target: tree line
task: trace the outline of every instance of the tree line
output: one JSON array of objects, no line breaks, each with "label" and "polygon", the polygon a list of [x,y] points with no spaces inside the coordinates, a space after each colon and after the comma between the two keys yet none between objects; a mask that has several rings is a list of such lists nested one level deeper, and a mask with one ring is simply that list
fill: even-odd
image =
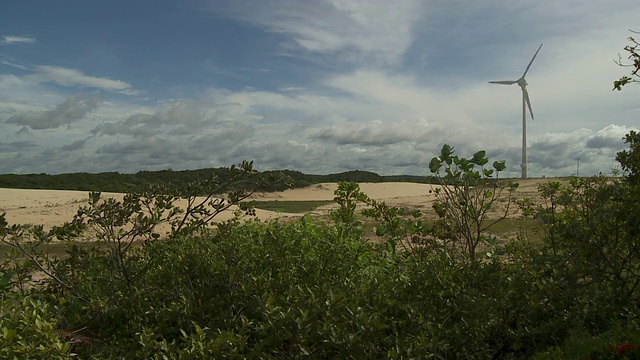
[{"label": "tree line", "polygon": [[[208,168],[193,170],[179,170],[141,171],[131,174],[115,172],[91,173],[36,174],[0,174],[0,188],[7,188],[92,191],[125,193],[132,192],[141,192],[150,187],[163,184],[170,187],[179,188],[214,178],[224,182],[227,178],[227,168]],[[325,175],[306,174],[298,171],[288,170],[260,172],[264,178],[275,177],[286,179],[286,181],[263,183],[258,191],[280,191],[290,188],[300,188],[320,183],[345,181],[350,182],[398,182],[435,183],[436,179],[431,177],[408,175],[383,176],[373,172],[356,170]]]}]

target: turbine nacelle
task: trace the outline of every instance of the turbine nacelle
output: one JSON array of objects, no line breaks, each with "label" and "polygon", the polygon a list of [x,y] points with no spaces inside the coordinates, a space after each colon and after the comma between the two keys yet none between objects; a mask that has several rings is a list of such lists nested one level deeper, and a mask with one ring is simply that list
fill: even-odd
[{"label": "turbine nacelle", "polygon": [[528,93],[526,87],[528,84],[523,76],[517,80],[507,81],[490,81],[489,83],[495,84],[510,85],[516,84],[520,86],[522,90],[523,94],[523,102],[525,102],[528,108],[531,115],[531,118],[534,119],[534,117]]},{"label": "turbine nacelle", "polygon": [[515,82],[523,89],[524,92],[526,86],[528,85],[528,84],[524,78],[523,76]]}]

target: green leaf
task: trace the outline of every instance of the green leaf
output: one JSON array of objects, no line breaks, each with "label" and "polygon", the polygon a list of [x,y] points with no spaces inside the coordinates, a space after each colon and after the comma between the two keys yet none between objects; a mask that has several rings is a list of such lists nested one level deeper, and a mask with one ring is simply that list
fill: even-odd
[{"label": "green leaf", "polygon": [[467,178],[471,180],[480,180],[481,178],[480,172],[478,171],[471,171],[467,173]]},{"label": "green leaf", "polygon": [[444,161],[445,161],[451,157],[453,153],[453,147],[447,144],[444,144],[441,150],[441,153],[440,158]]},{"label": "green leaf", "polygon": [[452,179],[457,177],[457,173],[454,173],[451,168],[447,168],[446,171],[446,177]]},{"label": "green leaf", "polygon": [[480,150],[474,154],[472,160],[471,158],[471,162],[477,165],[483,166],[484,165],[488,162],[488,159],[484,156],[486,156],[486,151],[482,150]]},{"label": "green leaf", "polygon": [[436,157],[435,157],[433,158],[432,158],[429,164],[429,168],[432,174],[433,173],[437,173],[441,167],[442,166],[442,162]]},{"label": "green leaf", "polygon": [[470,172],[473,167],[473,163],[468,160],[468,159],[463,158],[457,159],[456,157],[456,163],[460,168],[461,171],[465,173]]},{"label": "green leaf", "polygon": [[499,172],[505,170],[506,168],[505,160],[500,160],[502,161],[495,161],[493,164],[494,169]]},{"label": "green leaf", "polygon": [[5,327],[4,326],[3,331],[4,341],[7,342],[11,341],[17,334],[17,331],[14,329],[9,329]]},{"label": "green leaf", "polygon": [[624,76],[618,80],[614,81],[614,88],[611,90],[616,90],[621,91],[622,87],[626,85],[631,82],[632,79],[631,78],[627,76]]},{"label": "green leaf", "polygon": [[387,241],[386,246],[388,252],[392,254],[395,254],[395,243],[391,241]]}]

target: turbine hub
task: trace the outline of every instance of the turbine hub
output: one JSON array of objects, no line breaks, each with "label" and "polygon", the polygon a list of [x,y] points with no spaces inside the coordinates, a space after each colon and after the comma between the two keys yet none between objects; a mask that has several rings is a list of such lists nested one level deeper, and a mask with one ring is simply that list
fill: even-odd
[{"label": "turbine hub", "polygon": [[525,79],[524,78],[523,76],[522,78],[518,79],[516,83],[521,87],[523,88],[527,86],[528,85]]}]

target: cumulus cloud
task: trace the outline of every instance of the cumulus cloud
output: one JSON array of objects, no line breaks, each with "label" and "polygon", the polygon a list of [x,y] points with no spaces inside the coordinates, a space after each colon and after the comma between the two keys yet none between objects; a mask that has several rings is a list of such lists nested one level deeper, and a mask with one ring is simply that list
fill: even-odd
[{"label": "cumulus cloud", "polygon": [[[480,149],[486,149],[491,159],[507,160],[508,169],[504,176],[519,176],[520,152],[519,127],[517,121],[510,129],[482,123],[476,127],[464,122],[449,122],[429,117],[415,117],[420,105],[413,110],[397,104],[404,104],[402,96],[388,98],[371,90],[362,90],[349,97],[341,93],[322,95],[309,91],[285,95],[273,92],[248,90],[238,91],[212,89],[196,100],[173,100],[165,104],[120,116],[95,114],[96,118],[110,119],[93,129],[96,141],[77,140],[70,143],[61,136],[54,148],[65,152],[65,156],[46,165],[56,169],[78,169],[79,165],[68,160],[76,159],[90,169],[132,172],[146,170],[198,168],[229,165],[244,159],[254,160],[260,169],[293,169],[313,173],[328,173],[356,169],[373,171],[383,174],[405,174],[428,175],[428,160],[438,152],[444,142],[454,145],[458,154],[468,156]],[[596,130],[584,129],[538,135],[532,132],[529,141],[529,176],[570,175],[575,172],[576,158],[581,158],[581,175],[610,170],[615,164],[615,152],[625,147],[621,138],[630,128],[619,125],[610,125]],[[42,163],[43,155],[27,149],[19,160],[3,158],[3,171],[15,172],[31,163],[26,157],[30,156]],[[391,90],[403,93],[400,80],[381,82],[393,85]],[[443,107],[454,105],[463,94],[443,102]],[[17,122],[15,117],[12,122],[31,128],[32,122]],[[420,89],[416,85],[406,82],[407,89]],[[433,113],[447,115],[440,107]],[[48,122],[49,126],[65,122]]]},{"label": "cumulus cloud", "polygon": [[163,134],[167,136],[176,136],[199,135],[211,133],[225,133],[229,130],[242,132],[251,131],[251,126],[245,122],[246,118],[242,116],[235,116],[239,113],[233,108],[237,106],[210,104],[204,101],[190,100],[183,100],[170,103],[151,113],[135,113],[120,121],[105,122],[95,127],[92,131],[95,136],[108,135],[112,136],[119,135],[127,135],[137,137],[145,137]]},{"label": "cumulus cloud", "polygon": [[[623,126],[610,125],[596,131],[583,128],[571,132],[561,133],[550,133],[532,139],[528,154],[529,168],[533,170],[532,176],[539,176],[552,174],[557,175],[575,175],[577,171],[577,163],[580,158],[580,175],[591,175],[601,172],[606,174],[616,165],[615,158],[617,152],[625,148],[622,138],[631,129]],[[519,164],[520,160],[516,157],[513,164]]]},{"label": "cumulus cloud", "polygon": [[106,91],[128,95],[138,95],[142,92],[133,88],[132,85],[124,81],[86,75],[77,69],[66,68],[64,67],[43,65],[35,67],[35,72],[26,78],[38,82],[52,82],[63,86],[87,88],[94,88]]},{"label": "cumulus cloud", "polygon": [[280,142],[265,141],[264,139],[255,139],[244,143],[243,146],[235,147],[229,154],[227,158],[236,162],[243,159],[250,159],[255,161],[256,166],[260,169],[294,169],[292,170],[305,169],[311,173],[322,173],[326,170],[329,163],[336,165],[340,158],[336,156],[336,150],[334,145],[330,147],[313,145],[301,144],[294,141]]},{"label": "cumulus cloud", "polygon": [[51,110],[28,112],[13,116],[8,119],[7,123],[22,125],[31,129],[36,130],[56,128],[63,125],[67,125],[84,117],[89,113],[96,110],[99,104],[98,98],[94,96],[90,96],[83,94],[77,94],[72,96],[64,102],[56,106],[56,108]]},{"label": "cumulus cloud", "polygon": [[612,148],[617,149],[621,146],[624,135],[628,133],[631,129],[624,126],[620,126],[612,124],[596,132],[586,140],[586,146],[589,148]]},{"label": "cumulus cloud", "polygon": [[121,156],[130,156],[134,154],[138,156],[142,154],[147,155],[144,157],[157,157],[156,155],[160,149],[164,149],[165,156],[171,154],[176,148],[172,142],[158,137],[150,137],[140,141],[140,140],[121,142],[114,142],[107,145],[103,146],[96,151],[97,154],[109,154]]},{"label": "cumulus cloud", "polygon": [[10,35],[1,35],[0,45],[24,44],[29,44],[34,43],[36,42],[36,38],[32,36]]},{"label": "cumulus cloud", "polygon": [[193,139],[182,140],[165,136],[155,136],[136,139],[123,139],[119,141],[110,142],[100,147],[96,151],[97,156],[108,161],[110,165],[116,168],[134,172],[140,170],[153,169],[157,170],[170,168],[177,169],[189,169],[224,166],[236,163],[243,159],[236,159],[234,155],[238,148],[243,148],[248,143],[243,139],[233,139],[234,134],[222,132],[216,136],[208,135]]},{"label": "cumulus cloud", "polygon": [[381,146],[403,142],[412,142],[427,137],[431,137],[436,138],[440,135],[442,135],[442,131],[422,118],[414,121],[400,121],[393,123],[379,121],[379,120],[366,123],[348,124],[333,125],[331,127],[318,129],[309,136],[313,139],[333,142],[339,145],[355,144],[375,146]]},{"label": "cumulus cloud", "polygon": [[[165,132],[168,128],[172,131],[186,123],[201,122],[203,117],[202,111],[196,109],[193,101],[180,101],[171,104],[164,108],[154,113],[137,113],[130,115],[126,120],[115,122],[107,122],[99,125],[91,131],[96,135],[113,135],[124,134],[139,137],[156,135]],[[200,129],[192,129],[191,133],[197,133]]]}]

